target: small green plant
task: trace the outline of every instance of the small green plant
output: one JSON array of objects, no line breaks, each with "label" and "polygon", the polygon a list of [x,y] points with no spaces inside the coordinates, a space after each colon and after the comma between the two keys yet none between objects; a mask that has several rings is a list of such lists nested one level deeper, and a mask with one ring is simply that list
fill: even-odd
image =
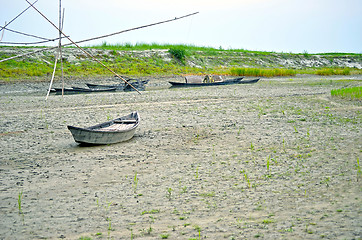
[{"label": "small green plant", "polygon": [[133,240],[134,239],[133,230],[132,228],[129,229],[131,233],[131,240]]},{"label": "small green plant", "polygon": [[137,191],[138,182],[137,171],[136,171],[134,175],[133,183],[134,193],[138,192]]},{"label": "small green plant", "polygon": [[250,149],[253,150],[254,150],[254,146],[252,142],[251,141]]},{"label": "small green plant", "polygon": [[193,239],[198,240],[201,240],[201,227],[197,225],[194,225],[194,228],[197,232],[198,230],[198,234],[200,236],[196,239],[196,238]]},{"label": "small green plant", "polygon": [[172,188],[168,188],[167,190],[167,194],[166,196],[170,201],[171,199],[171,197],[173,189]]},{"label": "small green plant", "polygon": [[362,177],[362,173],[359,161],[359,159],[357,156],[357,180],[358,182],[360,177],[361,178]]},{"label": "small green plant", "polygon": [[90,237],[80,237],[79,240],[92,240],[92,238]]},{"label": "small green plant", "polygon": [[298,131],[295,125],[294,128],[294,132],[297,133],[298,133]]},{"label": "small green plant", "polygon": [[285,154],[286,152],[285,143],[285,139],[283,137],[282,145],[283,143],[283,150]]},{"label": "small green plant", "polygon": [[306,229],[305,229],[308,234],[313,234],[314,232],[310,229],[309,228],[310,225],[315,225],[315,223],[310,223],[306,224]]},{"label": "small green plant", "polygon": [[187,193],[187,186],[184,186],[183,188],[182,186],[181,193]]},{"label": "small green plant", "polygon": [[147,214],[151,214],[158,213],[161,211],[158,209],[153,209],[149,211],[144,211],[140,214],[142,215]]},{"label": "small green plant", "polygon": [[327,177],[323,180],[319,182],[322,184],[326,184],[327,187],[329,187],[329,183],[330,179],[331,178]]},{"label": "small green plant", "polygon": [[153,231],[152,224],[153,223],[155,222],[155,218],[151,215],[150,217],[149,215],[150,223],[149,229],[147,229],[147,234],[149,234],[149,236],[152,232]]},{"label": "small green plant", "polygon": [[251,188],[251,185],[250,180],[246,172],[245,171],[241,172],[244,173],[244,177],[248,184],[248,187]]},{"label": "small green plant", "polygon": [[112,228],[111,222],[111,218],[107,217],[107,219],[106,219],[108,223],[108,227],[107,231],[108,235],[108,238],[110,238],[110,234],[113,229]]},{"label": "small green plant", "polygon": [[107,213],[109,209],[112,203],[113,202],[110,202],[106,201],[107,205],[105,206],[104,207],[106,211]]},{"label": "small green plant", "polygon": [[199,166],[197,166],[195,172],[195,179],[197,180],[199,177],[199,171],[198,170]]},{"label": "small green plant", "polygon": [[107,121],[111,120],[111,117],[108,111],[107,113]]},{"label": "small green plant", "polygon": [[18,198],[18,205],[19,213],[22,213],[22,205],[23,191],[21,191],[20,193],[19,191]]},{"label": "small green plant", "polygon": [[269,219],[264,219],[262,222],[265,224],[275,223],[275,220],[273,219],[271,219],[267,218]]},{"label": "small green plant", "polygon": [[268,173],[269,172],[270,158],[270,154],[267,159],[267,165],[266,163],[267,169]]},{"label": "small green plant", "polygon": [[168,239],[169,238],[169,234],[161,234],[160,237],[161,235],[161,239]]}]

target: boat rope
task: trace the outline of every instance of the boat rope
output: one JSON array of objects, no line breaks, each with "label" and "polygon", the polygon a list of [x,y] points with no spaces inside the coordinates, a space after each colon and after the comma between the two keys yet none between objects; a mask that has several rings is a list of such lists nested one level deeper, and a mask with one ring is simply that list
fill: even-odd
[{"label": "boat rope", "polygon": [[[159,22],[142,26],[124,30],[114,33],[101,36],[97,37],[95,37],[79,41],[75,42],[78,44],[90,41],[107,37],[123,33],[140,29],[157,25],[165,23],[174,21],[198,14],[200,12],[197,12],[190,14],[179,17],[176,17],[172,19]],[[18,55],[4,59],[0,60],[0,62],[3,62],[17,58],[23,57],[34,54],[39,52],[44,51],[50,50],[58,48],[58,46],[56,47],[52,47],[41,49],[31,52]],[[61,46],[68,46],[72,45],[72,43],[68,43]]]},{"label": "boat rope", "polygon": [[130,86],[140,94],[141,94],[133,85],[129,84],[126,80],[116,73],[115,72],[100,61],[90,53],[86,51],[82,48],[76,43],[72,40],[66,35],[52,22],[43,14],[34,6],[27,0],[24,0],[29,4],[30,4],[33,9],[35,10],[45,19],[54,27],[64,36],[78,48],[87,55],[93,59],[105,68],[122,80],[127,84]]}]

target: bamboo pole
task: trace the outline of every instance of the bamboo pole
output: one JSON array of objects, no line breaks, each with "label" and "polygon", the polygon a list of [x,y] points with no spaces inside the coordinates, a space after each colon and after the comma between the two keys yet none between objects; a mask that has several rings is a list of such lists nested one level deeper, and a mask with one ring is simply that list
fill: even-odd
[{"label": "bamboo pole", "polygon": [[[62,53],[61,36],[61,32],[59,32],[59,48],[60,54],[61,68],[61,72],[62,88],[62,95],[64,98],[64,75],[63,66]],[[65,10],[63,7],[63,10],[62,21],[60,25],[61,25],[61,29],[63,30],[64,24],[64,14]],[[60,3],[60,7],[61,9],[61,5]],[[61,10],[60,13],[61,15]]]},{"label": "bamboo pole", "polygon": [[[62,54],[61,43],[61,39],[62,33],[61,35],[61,30],[63,30],[62,23],[62,19],[61,4],[61,0],[59,0],[59,39],[58,46],[59,46],[58,50],[61,62],[61,70],[63,66],[62,65]],[[64,83],[62,86],[62,97],[64,97]],[[63,82],[63,76],[61,76],[62,80],[62,84]]]},{"label": "bamboo pole", "polygon": [[54,27],[64,36],[78,48],[101,65],[115,75],[122,80],[136,91],[140,94],[141,94],[133,85],[129,84],[126,80],[116,73],[111,69],[101,62],[95,57],[91,54],[86,51],[82,48],[76,43],[67,36],[53,23],[43,14],[34,6],[27,0],[24,0],[29,4],[30,4],[32,8],[33,8]]},{"label": "bamboo pole", "polygon": [[[159,22],[151,24],[145,25],[138,27],[128,29],[124,30],[114,33],[101,36],[87,39],[75,42],[78,44],[83,43],[89,41],[96,40],[110,36],[136,30],[153,26],[161,24],[178,20],[194,15],[199,13],[200,12],[196,12],[191,14],[190,14],[179,17],[176,17],[172,19]],[[34,54],[40,52],[55,49],[58,47],[50,47],[48,48],[41,49],[31,52],[22,54],[4,59],[0,60],[0,62],[3,62],[17,58],[24,57],[28,55]],[[72,45],[72,43],[67,43],[69,44],[64,44],[63,47]]]},{"label": "bamboo pole", "polygon": [[[7,31],[22,35],[29,37],[37,38],[45,41],[54,41],[58,39],[59,38],[51,39],[47,38],[31,34],[29,34],[27,33],[14,30],[7,27],[5,27],[0,26],[1,27],[4,29],[2,30],[7,30]],[[5,24],[6,26],[6,23]]]},{"label": "bamboo pole", "polygon": [[52,76],[49,87],[46,97],[45,101],[46,100],[47,100],[49,96],[53,82],[55,74],[57,62],[58,60],[58,54],[56,54],[54,66]]},{"label": "bamboo pole", "polygon": [[[53,82],[55,75],[56,68],[57,62],[60,56],[61,63],[62,77],[62,81],[63,79],[63,70],[62,59],[61,42],[61,34],[60,30],[59,31],[59,36],[58,51],[55,57],[55,61],[53,71],[52,76],[47,94],[45,100],[47,100],[49,96]],[[62,29],[63,28],[61,12],[61,0],[59,0],[59,9],[60,7],[59,16],[59,29],[60,29]],[[62,89],[62,95],[64,98],[64,81],[61,82],[63,82]],[[63,16],[63,21],[64,19],[64,14]]]},{"label": "bamboo pole", "polygon": [[0,30],[7,28],[5,27],[9,25],[20,16],[25,12],[33,5],[39,0],[35,0],[37,1],[33,2],[33,4],[30,4],[32,5],[28,7],[19,14],[8,23],[7,24],[6,23],[4,27],[0,27]]},{"label": "bamboo pole", "polygon": [[[0,32],[2,32],[0,40],[0,43],[2,41],[5,31],[5,29],[1,29],[3,30],[0,30]],[[5,24],[6,26],[6,21]]]}]

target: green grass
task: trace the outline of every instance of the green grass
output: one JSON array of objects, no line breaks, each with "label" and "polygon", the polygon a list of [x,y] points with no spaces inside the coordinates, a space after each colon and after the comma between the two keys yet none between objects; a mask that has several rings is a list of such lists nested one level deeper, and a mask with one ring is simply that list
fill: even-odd
[{"label": "green grass", "polygon": [[178,48],[185,49],[188,51],[193,52],[197,51],[210,52],[208,53],[216,52],[214,53],[221,51],[226,52],[230,51],[235,52],[256,53],[263,54],[267,54],[276,53],[274,52],[269,52],[253,51],[242,49],[226,49],[220,48],[222,47],[217,48],[202,46],[198,46],[190,44],[166,44],[150,43],[152,44],[144,43],[138,43],[134,44],[130,43],[114,44],[109,44],[106,42],[104,42],[100,45],[90,45],[86,47],[91,48],[111,50],[122,51],[136,50],[140,51],[156,49],[165,49]]},{"label": "green grass", "polygon": [[[141,43],[133,44],[129,43],[117,44],[109,44],[105,42],[100,45],[84,47],[105,50],[105,53],[99,52],[94,55],[106,65],[117,73],[123,75],[135,76],[162,75],[173,75],[190,74],[197,75],[212,74],[242,76],[269,77],[282,76],[294,76],[297,74],[315,74],[323,76],[330,75],[339,75],[362,74],[362,70],[353,68],[318,68],[296,69],[288,69],[280,67],[273,63],[270,63],[270,67],[261,67],[256,63],[258,59],[264,60],[267,62],[273,61],[275,52],[271,52],[251,51],[243,49],[228,49],[207,47],[191,45],[173,44]],[[31,57],[19,58],[0,63],[0,80],[6,82],[26,80],[49,80],[51,74],[53,70],[54,56],[49,52],[44,52],[40,59]],[[64,72],[67,77],[71,77],[110,76],[109,72],[97,63],[88,59],[82,55],[77,55],[77,62],[72,62],[64,61]],[[172,60],[168,60],[161,56],[152,52],[145,56],[135,55],[134,51],[143,51],[153,49],[158,50],[162,49],[168,51]],[[362,54],[341,54],[333,53],[323,55],[332,62],[335,56],[350,55],[357,59],[362,59]],[[283,53],[278,53],[278,56],[286,59],[300,58],[301,54]],[[11,56],[4,51],[0,51],[0,59],[5,59]],[[56,79],[61,75],[59,66],[56,71]],[[314,54],[303,53],[304,57],[315,57]],[[0,50],[11,47],[1,45]],[[29,49],[29,47],[15,47],[18,49]],[[239,67],[245,65],[254,67]],[[66,50],[73,47],[67,47]]]},{"label": "green grass", "polygon": [[351,71],[349,68],[324,68],[316,70],[316,74],[319,75],[323,76],[334,75],[350,75]]},{"label": "green grass", "polygon": [[350,87],[352,88],[347,88],[337,89],[331,90],[331,96],[333,97],[337,97],[345,99],[356,100],[362,100],[362,87]]},{"label": "green grass", "polygon": [[297,70],[288,69],[276,68],[272,69],[252,68],[231,68],[230,71],[230,75],[239,76],[251,76],[266,77],[285,76],[295,76],[297,72],[295,71]]}]

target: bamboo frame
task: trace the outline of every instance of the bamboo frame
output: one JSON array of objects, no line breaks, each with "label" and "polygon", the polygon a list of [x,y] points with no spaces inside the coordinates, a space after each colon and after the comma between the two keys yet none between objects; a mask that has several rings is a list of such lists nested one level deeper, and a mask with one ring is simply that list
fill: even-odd
[{"label": "bamboo frame", "polygon": [[[105,35],[97,37],[87,39],[75,42],[78,44],[83,43],[89,41],[96,40],[110,36],[121,34],[127,32],[136,30],[153,26],[161,24],[178,20],[194,15],[199,13],[200,12],[197,12],[179,17],[175,17],[175,18],[163,21],[137,27],[124,30],[110,34]],[[3,62],[17,58],[24,57],[28,55],[34,54],[40,52],[55,49],[59,47],[49,47],[51,48],[46,48],[37,50],[29,53],[22,54],[4,59],[0,60],[0,62]],[[72,45],[72,43],[67,43],[69,44],[64,44],[63,47]]]},{"label": "bamboo frame", "polygon": [[133,85],[129,84],[126,80],[116,73],[111,69],[101,62],[95,57],[91,54],[86,51],[82,48],[76,43],[67,36],[52,22],[43,14],[34,6],[27,0],[24,0],[29,4],[30,4],[33,9],[35,10],[45,19],[54,27],[64,36],[78,48],[82,51],[87,55],[97,62],[113,74],[115,75],[122,80],[131,87],[135,90],[140,94],[141,94]]},{"label": "bamboo frame", "polygon": [[[32,6],[30,6],[28,7],[19,14],[8,23],[7,24],[6,23],[4,27],[0,27],[0,30],[3,30],[4,29],[14,21],[25,12]],[[33,2],[34,3],[30,5],[33,5],[39,0],[37,0]]]}]

